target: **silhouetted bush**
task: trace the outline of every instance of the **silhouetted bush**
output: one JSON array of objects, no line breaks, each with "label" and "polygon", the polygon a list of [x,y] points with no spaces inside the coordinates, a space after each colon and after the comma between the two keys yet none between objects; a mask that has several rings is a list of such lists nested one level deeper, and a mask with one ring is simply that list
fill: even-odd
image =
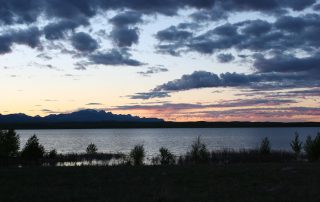
[{"label": "silhouetted bush", "polygon": [[306,153],[307,157],[309,161],[315,161],[319,160],[320,154],[320,134],[319,132],[315,138],[316,139],[312,139],[311,135],[310,137],[309,135],[306,140],[304,145],[304,149]]},{"label": "silhouetted bush", "polygon": [[302,143],[303,145],[302,141],[299,140],[299,135],[296,131],[295,136],[295,137],[290,144],[291,147],[296,156],[297,160],[299,158],[302,148]]},{"label": "silhouetted bush", "polygon": [[38,139],[36,135],[33,135],[33,136],[29,138],[21,153],[21,157],[24,158],[32,160],[36,160],[41,158],[44,156],[45,152],[44,147],[40,144]]},{"label": "silhouetted bush", "polygon": [[89,154],[96,154],[98,150],[96,145],[92,143],[91,144],[90,143],[86,149],[86,153]]},{"label": "silhouetted bush", "polygon": [[207,148],[205,144],[201,142],[201,140],[199,136],[196,141],[195,140],[191,146],[191,151],[187,152],[186,159],[186,160],[191,162],[194,163],[208,163],[210,159],[210,153]]},{"label": "silhouetted bush", "polygon": [[159,165],[157,164],[164,165],[171,165],[175,164],[175,159],[174,155],[166,148],[162,147],[159,150],[160,154],[153,158],[152,157],[152,161],[153,165]]},{"label": "silhouetted bush", "polygon": [[260,145],[259,152],[260,150],[260,154],[267,155],[265,154],[270,154],[271,150],[271,145],[269,140],[266,136],[262,141]]},{"label": "silhouetted bush", "polygon": [[174,155],[166,148],[162,147],[159,149],[160,155],[160,164],[163,165],[171,165],[175,164],[175,159]]},{"label": "silhouetted bush", "polygon": [[52,149],[48,154],[48,158],[51,159],[56,159],[58,155],[56,150],[54,149]]},{"label": "silhouetted bush", "polygon": [[18,152],[20,146],[18,145],[20,144],[19,137],[14,130],[2,131],[1,129],[0,134],[0,157],[13,157],[17,156]]},{"label": "silhouetted bush", "polygon": [[143,162],[145,157],[145,153],[144,146],[142,145],[137,145],[131,150],[130,155],[130,161],[132,165],[137,165],[135,166],[143,165]]}]

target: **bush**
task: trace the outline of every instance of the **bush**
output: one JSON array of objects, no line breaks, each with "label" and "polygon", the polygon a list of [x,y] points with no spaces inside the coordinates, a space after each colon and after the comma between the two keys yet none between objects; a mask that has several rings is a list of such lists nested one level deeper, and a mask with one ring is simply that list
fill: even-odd
[{"label": "bush", "polygon": [[174,155],[166,148],[162,147],[159,150],[160,154],[159,156],[160,160],[160,164],[163,165],[171,165],[175,164],[175,159]]},{"label": "bush", "polygon": [[10,130],[6,131],[0,131],[0,157],[15,157],[18,153],[20,142],[19,137],[14,130]]},{"label": "bush", "polygon": [[98,150],[96,145],[92,143],[91,144],[90,143],[86,149],[86,153],[89,154],[96,154]]},{"label": "bush", "polygon": [[44,147],[40,144],[38,139],[36,135],[33,135],[33,136],[29,138],[21,153],[21,155],[23,158],[30,159],[34,160],[39,159],[43,157],[45,153]]},{"label": "bush", "polygon": [[208,163],[210,159],[210,153],[207,148],[205,144],[201,142],[201,140],[199,136],[197,139],[192,145],[191,152],[190,150],[187,154],[187,156],[191,162],[196,163]]},{"label": "bush", "polygon": [[296,131],[295,136],[295,137],[290,144],[290,145],[296,156],[296,158],[298,158],[301,152],[302,148],[302,144],[303,144],[299,139],[299,135]]},{"label": "bush", "polygon": [[52,150],[48,153],[48,158],[51,159],[56,159],[58,155],[56,150],[54,149]]},{"label": "bush", "polygon": [[320,154],[320,133],[318,133],[314,140],[309,135],[307,138],[304,145],[304,149],[306,153],[307,157],[309,161],[315,161],[319,160]]},{"label": "bush", "polygon": [[266,136],[262,141],[260,145],[259,152],[260,150],[260,154],[267,155],[265,154],[270,154],[271,150],[271,145],[269,140]]},{"label": "bush", "polygon": [[137,145],[131,150],[130,155],[130,161],[132,165],[138,166],[143,165],[143,162],[145,157],[145,153],[144,146],[142,145]]}]

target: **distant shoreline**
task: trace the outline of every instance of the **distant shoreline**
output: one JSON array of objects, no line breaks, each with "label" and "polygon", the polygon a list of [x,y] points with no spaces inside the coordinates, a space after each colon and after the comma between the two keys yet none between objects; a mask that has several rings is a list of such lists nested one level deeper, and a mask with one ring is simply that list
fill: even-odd
[{"label": "distant shoreline", "polygon": [[0,129],[128,129],[151,128],[270,128],[293,127],[320,127],[320,122],[293,122],[289,123],[281,122],[28,122],[24,123],[0,123]]}]

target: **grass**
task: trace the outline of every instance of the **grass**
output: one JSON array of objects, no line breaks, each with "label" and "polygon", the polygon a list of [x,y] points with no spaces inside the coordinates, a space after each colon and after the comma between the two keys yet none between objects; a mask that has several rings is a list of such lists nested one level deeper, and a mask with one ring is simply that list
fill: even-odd
[{"label": "grass", "polygon": [[132,167],[128,166],[102,167],[25,167],[21,168],[11,167],[0,167],[0,201],[21,202],[55,201],[64,202],[81,201],[100,202],[110,201],[114,202],[127,201],[133,202],[137,201],[141,202],[148,201],[168,202],[229,201],[300,201],[320,201],[320,163],[307,163],[249,163],[241,164],[182,166],[142,166]]}]

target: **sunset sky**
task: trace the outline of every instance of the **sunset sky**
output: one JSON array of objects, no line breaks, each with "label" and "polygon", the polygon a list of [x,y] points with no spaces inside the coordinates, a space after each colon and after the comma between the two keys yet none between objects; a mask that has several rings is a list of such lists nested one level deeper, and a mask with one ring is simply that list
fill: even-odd
[{"label": "sunset sky", "polygon": [[320,1],[313,0],[146,0],[0,0],[0,89],[1,93],[0,114],[21,113],[44,116],[50,114],[71,112],[81,109],[100,109],[119,114],[130,114],[146,117],[155,117],[173,121],[320,121]]}]

